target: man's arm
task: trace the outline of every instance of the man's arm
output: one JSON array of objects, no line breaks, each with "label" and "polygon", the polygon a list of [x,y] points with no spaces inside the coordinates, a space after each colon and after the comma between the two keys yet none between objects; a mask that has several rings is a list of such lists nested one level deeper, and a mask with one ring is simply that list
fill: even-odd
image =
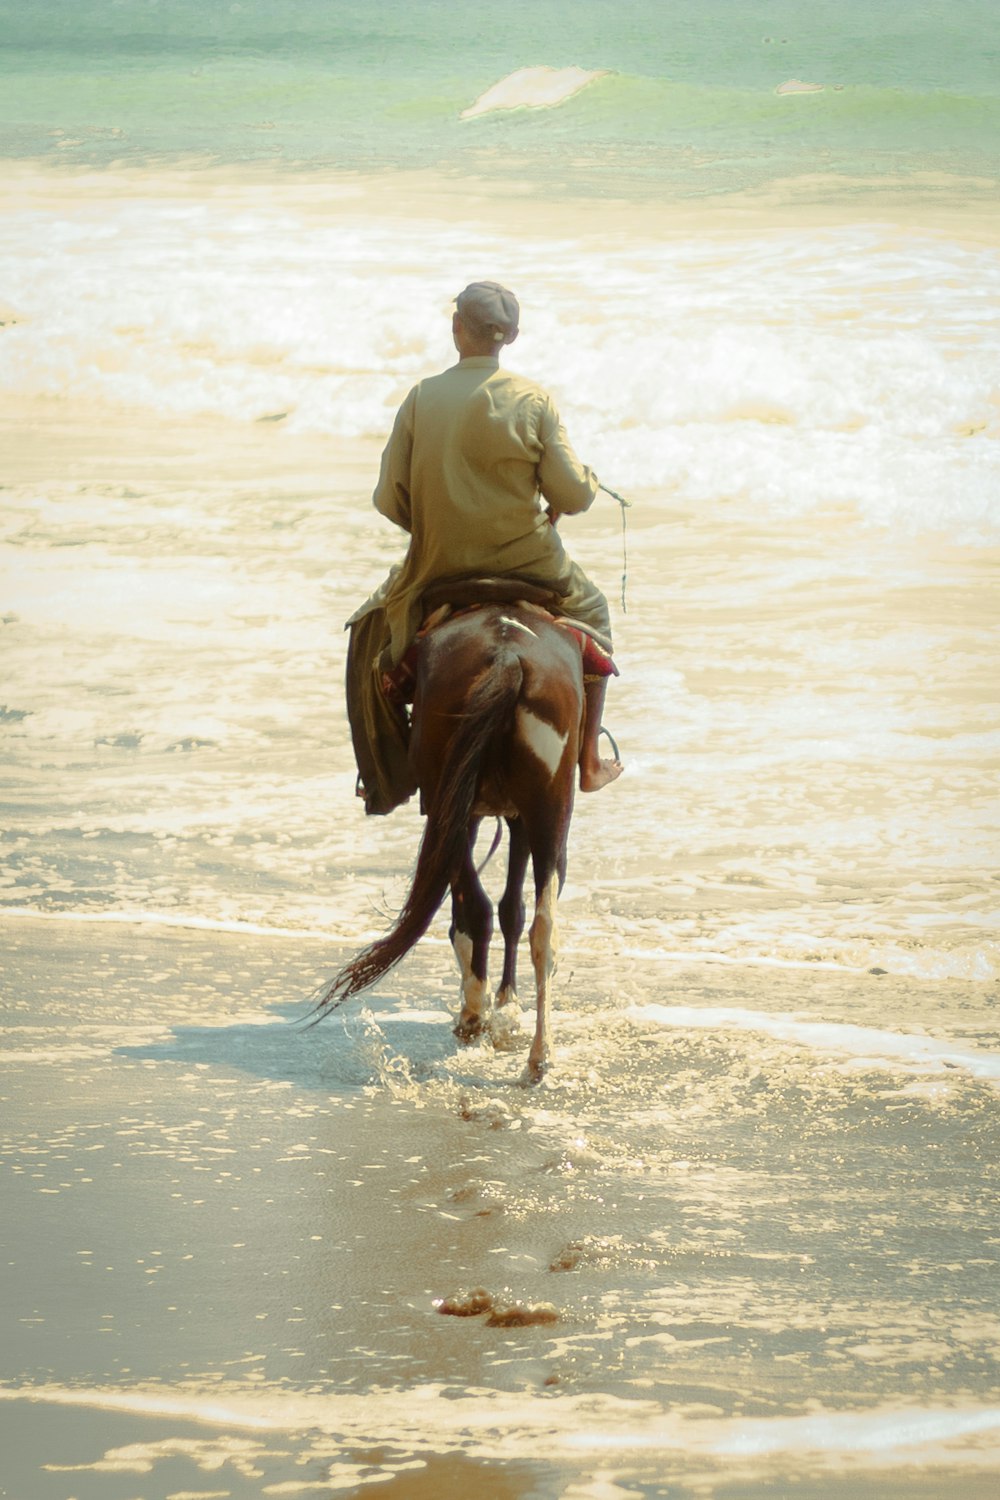
[{"label": "man's arm", "polygon": [[380,513],[408,532],[412,530],[410,480],[410,473],[413,439],[413,418],[417,391],[415,387],[408,395],[397,413],[392,432],[382,455],[380,476],[373,494],[373,504]]},{"label": "man's arm", "polygon": [[587,510],[592,503],[598,487],[597,475],[577,458],[550,398],[546,397],[540,413],[538,435],[543,450],[538,466],[539,491],[547,502],[554,520],[561,514],[576,514]]}]

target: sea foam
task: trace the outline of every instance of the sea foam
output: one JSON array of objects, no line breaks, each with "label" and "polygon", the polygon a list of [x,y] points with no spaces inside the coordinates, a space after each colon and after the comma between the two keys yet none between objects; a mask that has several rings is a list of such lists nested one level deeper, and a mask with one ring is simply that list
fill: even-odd
[{"label": "sea foam", "polygon": [[[0,1387],[0,1401],[23,1401],[197,1422],[208,1427],[267,1434],[295,1433],[323,1454],[328,1433],[355,1444],[377,1430],[388,1445],[410,1445],[414,1452],[433,1453],[444,1443],[484,1457],[577,1457],[596,1452],[685,1456],[690,1464],[722,1458],[745,1474],[777,1454],[823,1461],[825,1469],[847,1461],[851,1471],[894,1468],[912,1462],[954,1465],[963,1470],[989,1469],[995,1461],[1000,1411],[987,1405],[925,1407],[888,1403],[866,1411],[815,1410],[795,1417],[720,1418],[714,1408],[703,1412],[665,1411],[658,1401],[597,1395],[525,1396],[474,1387],[459,1395],[453,1385],[337,1393],[334,1398],[290,1391],[268,1391],[265,1396],[231,1384],[205,1392],[194,1387],[69,1388],[53,1384]],[[137,1447],[138,1454],[148,1446],[151,1460],[166,1456],[156,1443]],[[219,1435],[220,1455],[227,1439]]]},{"label": "sea foam", "polygon": [[599,78],[605,75],[603,71],[590,71],[577,67],[554,68],[543,65],[519,69],[504,78],[480,95],[473,104],[461,112],[461,119],[471,119],[494,111],[524,108],[550,108],[562,103]]},{"label": "sea foam", "polygon": [[760,1034],[827,1054],[842,1054],[877,1066],[889,1064],[917,1072],[939,1072],[946,1069],[959,1069],[976,1078],[1000,1083],[1000,1054],[958,1046],[937,1038],[849,1024],[811,1020],[807,1017],[734,1008],[647,1005],[630,1009],[628,1015],[640,1024],[688,1030],[734,1031]]},{"label": "sea foam", "polygon": [[471,276],[494,275],[516,288],[523,304],[522,337],[508,362],[552,389],[577,448],[616,488],[649,487],[697,504],[724,501],[777,517],[852,510],[868,523],[907,530],[940,530],[959,541],[987,541],[1000,533],[1000,424],[996,405],[995,338],[1000,315],[1000,255],[936,239],[912,238],[874,226],[717,239],[561,239],[520,227],[516,233],[414,218],[404,223],[360,212],[335,195],[308,214],[280,195],[248,187],[219,201],[152,192],[99,199],[69,194],[65,203],[9,213],[0,232],[0,268],[14,317],[0,332],[0,390],[35,397],[98,400],[152,411],[174,420],[206,415],[232,422],[279,421],[285,428],[348,437],[384,438],[401,397],[416,379],[450,362],[450,299]]}]

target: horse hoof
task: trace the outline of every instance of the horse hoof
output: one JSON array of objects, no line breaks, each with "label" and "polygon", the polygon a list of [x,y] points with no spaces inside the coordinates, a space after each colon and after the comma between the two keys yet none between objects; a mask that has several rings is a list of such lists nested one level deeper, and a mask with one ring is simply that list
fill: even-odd
[{"label": "horse hoof", "polygon": [[495,1051],[511,1051],[519,1049],[521,1042],[521,1024],[519,1011],[509,1010],[507,1011],[494,1011],[490,1024],[490,1034]]},{"label": "horse hoof", "polygon": [[460,1042],[467,1043],[472,1041],[481,1036],[485,1028],[484,1018],[480,1016],[471,1016],[469,1017],[460,1017],[453,1030],[453,1034]]},{"label": "horse hoof", "polygon": [[549,1059],[545,1057],[538,1059],[529,1056],[521,1081],[524,1086],[535,1086],[541,1083],[549,1069]]}]

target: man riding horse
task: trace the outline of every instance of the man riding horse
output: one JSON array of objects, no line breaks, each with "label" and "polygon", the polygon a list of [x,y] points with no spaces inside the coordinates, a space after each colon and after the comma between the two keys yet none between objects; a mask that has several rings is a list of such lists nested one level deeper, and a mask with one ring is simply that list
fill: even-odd
[{"label": "man riding horse", "polygon": [[348,709],[359,772],[359,790],[369,814],[387,814],[417,790],[408,754],[409,722],[405,711],[384,688],[412,646],[426,614],[425,594],[442,579],[499,578],[543,587],[557,603],[557,613],[597,646],[588,648],[605,663],[596,674],[586,670],[584,721],[579,762],[581,791],[597,791],[622,774],[621,762],[601,758],[598,746],[612,645],[607,599],[565,551],[555,526],[560,516],[588,510],[599,486],[596,476],[573,453],[550,396],[534,382],[499,369],[499,351],[518,337],[519,305],[511,292],[494,282],[475,282],[458,295],[452,326],[459,363],[413,387],[401,406],[383,456],[373,500],[376,509],[411,535],[406,557],[351,618],[347,678]]}]

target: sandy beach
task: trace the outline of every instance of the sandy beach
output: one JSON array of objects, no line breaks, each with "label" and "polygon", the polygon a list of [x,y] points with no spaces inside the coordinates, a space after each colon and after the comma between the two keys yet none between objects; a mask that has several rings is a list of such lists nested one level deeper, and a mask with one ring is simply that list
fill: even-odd
[{"label": "sandy beach", "polygon": [[[859,525],[846,502],[768,522],[752,497],[717,511],[682,493],[636,488],[623,559],[617,509],[595,510],[573,529],[572,548],[614,597],[621,666],[608,714],[630,767],[620,786],[579,806],[564,897],[554,1073],[539,1091],[519,1088],[520,1054],[458,1048],[449,1028],[457,990],[443,916],[424,945],[362,1004],[309,1030],[309,995],[401,903],[421,821],[412,807],[377,825],[357,808],[340,694],[344,617],[399,549],[367,508],[377,440],[33,399],[4,412],[8,822],[3,948],[3,1500],[218,1500],[273,1495],[648,1497],[984,1497],[993,1493],[998,1453],[995,1182],[999,1048],[992,890],[994,550],[899,526]],[[496,1306],[551,1304],[556,1322],[513,1329],[439,1313],[435,1304],[483,1287]]]},{"label": "sandy beach", "polygon": [[555,195],[547,184],[495,171],[486,179],[455,169],[385,169],[375,173],[287,168],[277,175],[272,164],[247,162],[236,168],[194,158],[143,169],[121,162],[92,171],[54,161],[6,161],[0,183],[0,205],[7,211],[46,210],[161,199],[216,202],[236,209],[264,197],[273,211],[287,210],[308,219],[323,219],[338,211],[349,219],[405,224],[450,224],[462,229],[493,219],[516,234],[553,237],[574,246],[621,242],[651,243],[708,235],[741,241],[747,234],[828,228],[868,222],[995,247],[1000,240],[1000,217],[993,178],[930,170],[861,178],[829,172],[803,173],[743,191],[706,192],[693,198],[664,192],[616,195],[605,187],[597,197],[566,190]]},{"label": "sandy beach", "polygon": [[[409,1009],[374,1009],[312,1030],[296,1025],[315,974],[342,956],[336,944],[308,938],[23,918],[5,923],[8,1011],[4,1081],[4,1494],[13,1500],[379,1492],[395,1496],[530,1495],[665,1494],[853,1494],[985,1496],[992,1492],[999,1418],[977,1377],[995,1336],[974,1310],[976,1284],[985,1295],[992,1198],[979,1173],[989,1169],[996,1075],[975,1079],[975,1047],[880,1060],[875,1030],[852,1055],[845,1037],[818,1068],[816,1051],[778,1026],[750,1069],[738,1032],[679,1030],[672,1045],[668,1139],[613,1140],[614,1095],[652,1100],[646,1069],[660,1065],[634,1009],[602,1027],[603,1076],[587,1051],[594,995],[609,971],[573,981],[583,1010],[560,1014],[561,1065],[543,1098],[512,1085],[515,1059],[478,1049],[458,1054],[448,1028],[440,946],[412,960],[402,985]],[[908,1006],[907,986],[886,978],[771,972],[759,980],[694,964],[648,974],[659,1002],[758,1008],[777,1020],[806,1004],[830,1024],[877,990],[880,1014]],[[518,1330],[438,1314],[435,1303],[483,1286],[500,1305],[551,1303],[557,1322]],[[950,1095],[952,1128],[923,1167],[928,1110],[941,1111]],[[910,1275],[894,1276],[877,1237],[914,1258]],[[935,1371],[960,1358],[959,1387],[934,1397]],[[976,991],[952,988],[957,1031]],[[869,1187],[872,1153],[898,1162]]]},{"label": "sandy beach", "polygon": [[[457,25],[455,6],[337,0],[2,5],[4,81],[0,105],[0,1060],[0,1500],[870,1500],[994,1500],[1000,1463],[998,724],[996,686],[1000,545],[1000,100],[991,3],[803,5],[516,0]],[[609,597],[619,669],[605,711],[627,771],[600,796],[578,798],[560,907],[552,1068],[538,1088],[521,1084],[529,1029],[463,1048],[452,1034],[459,987],[443,912],[410,957],[356,1001],[310,1027],[316,989],[393,920],[405,898],[423,821],[415,804],[370,820],[359,805],[343,697],[345,621],[401,555],[405,540],[369,503],[383,444],[407,390],[453,360],[450,318],[458,289],[484,276],[514,288],[523,316],[505,362],[549,390],[578,454],[619,494],[562,523],[567,548]],[[505,875],[498,855],[483,874],[494,897]]]}]

